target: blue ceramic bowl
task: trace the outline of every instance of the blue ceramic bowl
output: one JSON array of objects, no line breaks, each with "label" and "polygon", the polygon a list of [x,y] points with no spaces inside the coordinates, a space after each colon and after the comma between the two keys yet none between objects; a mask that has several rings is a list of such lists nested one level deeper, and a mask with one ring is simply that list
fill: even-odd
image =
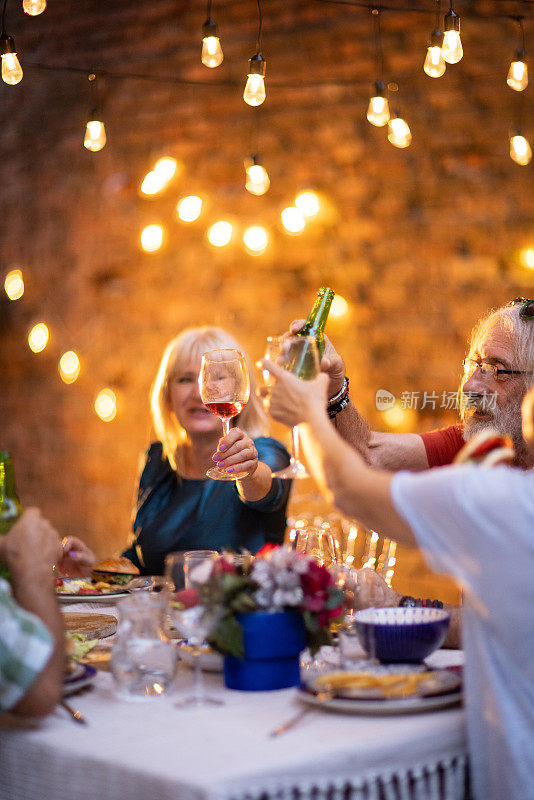
[{"label": "blue ceramic bowl", "polygon": [[441,646],[446,637],[450,619],[449,613],[441,609],[418,607],[396,607],[392,608],[371,608],[356,612],[352,618],[360,642],[366,651],[370,653],[373,634],[375,642],[375,655],[381,662],[392,663],[415,663],[420,662]]}]

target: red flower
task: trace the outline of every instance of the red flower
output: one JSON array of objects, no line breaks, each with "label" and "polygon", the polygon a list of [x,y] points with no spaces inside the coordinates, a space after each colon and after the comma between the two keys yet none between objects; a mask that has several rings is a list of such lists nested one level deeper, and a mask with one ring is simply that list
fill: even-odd
[{"label": "red flower", "polygon": [[256,554],[255,557],[263,558],[270,554],[273,551],[279,549],[280,545],[271,543],[265,543]]},{"label": "red flower", "polygon": [[179,591],[174,594],[173,599],[182,605],[187,609],[200,604],[200,599],[198,591],[195,589],[191,588],[189,589],[184,589]]},{"label": "red flower", "polygon": [[231,560],[226,558],[223,556],[214,562],[212,570],[212,575],[214,576],[226,573],[236,573],[237,571],[235,566]]}]

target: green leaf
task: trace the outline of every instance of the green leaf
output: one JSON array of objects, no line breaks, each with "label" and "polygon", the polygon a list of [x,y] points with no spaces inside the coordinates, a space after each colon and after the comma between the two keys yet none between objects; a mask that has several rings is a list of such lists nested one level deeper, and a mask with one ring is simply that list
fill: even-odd
[{"label": "green leaf", "polygon": [[240,658],[244,657],[243,633],[241,625],[233,615],[227,614],[220,621],[217,627],[210,638],[210,642],[214,648],[223,654],[230,654]]}]

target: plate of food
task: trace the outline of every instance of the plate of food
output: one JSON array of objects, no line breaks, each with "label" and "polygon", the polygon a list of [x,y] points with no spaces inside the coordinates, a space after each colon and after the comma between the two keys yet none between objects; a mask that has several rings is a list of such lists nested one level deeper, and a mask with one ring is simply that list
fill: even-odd
[{"label": "plate of food", "polygon": [[396,669],[382,668],[357,672],[343,671],[328,672],[314,678],[302,685],[298,695],[302,701],[331,710],[355,714],[393,714],[416,713],[444,708],[458,704],[462,698],[461,679],[459,675],[449,670],[432,670],[415,668],[411,665],[395,665]]},{"label": "plate of food", "polygon": [[199,657],[194,655],[195,648],[185,640],[178,644],[178,653],[181,660],[190,667],[194,667],[195,659],[198,658],[201,669],[210,672],[223,672],[223,656],[206,644],[202,646]]},{"label": "plate of food", "polygon": [[65,675],[63,682],[63,698],[74,694],[86,688],[92,684],[96,676],[97,672],[96,668],[90,665],[75,662],[74,671]]},{"label": "plate of food", "polygon": [[87,640],[84,635],[70,632],[65,634],[65,646],[66,656],[65,672],[63,682],[63,696],[65,697],[75,693],[89,686],[93,681],[96,675],[96,668],[77,660],[87,655],[93,648],[96,644],[98,640]]},{"label": "plate of food", "polygon": [[56,577],[56,593],[61,603],[80,602],[86,602],[113,603],[118,599],[127,595],[127,588],[131,581],[139,576],[139,569],[128,559],[122,557],[107,559],[95,565],[90,578],[82,579]]}]

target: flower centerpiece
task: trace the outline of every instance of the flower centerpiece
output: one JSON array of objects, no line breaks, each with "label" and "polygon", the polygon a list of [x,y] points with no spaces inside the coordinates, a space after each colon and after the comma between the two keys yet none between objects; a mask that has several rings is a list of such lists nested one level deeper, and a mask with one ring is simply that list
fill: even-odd
[{"label": "flower centerpiece", "polygon": [[208,607],[219,606],[221,610],[216,625],[209,638],[212,647],[225,655],[225,679],[230,688],[281,688],[298,683],[299,677],[298,657],[301,650],[308,646],[312,654],[331,641],[331,626],[343,618],[343,592],[335,583],[327,568],[318,564],[313,558],[284,547],[271,545],[263,548],[250,563],[235,564],[233,554],[224,554],[215,562],[206,562],[195,569],[190,577],[195,587],[175,593],[173,601],[189,607],[197,605]]}]

